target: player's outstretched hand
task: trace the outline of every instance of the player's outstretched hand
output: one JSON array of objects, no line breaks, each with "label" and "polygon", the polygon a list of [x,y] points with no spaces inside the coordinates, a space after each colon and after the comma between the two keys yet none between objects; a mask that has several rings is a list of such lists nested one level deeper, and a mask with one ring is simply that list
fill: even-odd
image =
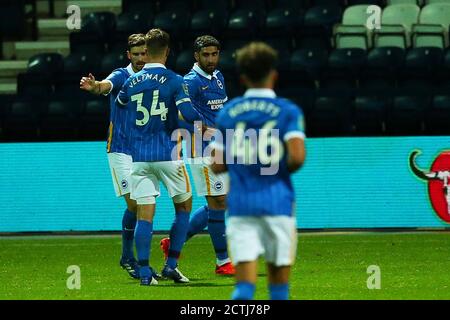
[{"label": "player's outstretched hand", "polygon": [[95,78],[90,72],[88,77],[82,77],[80,81],[80,89],[82,89],[91,92],[95,90],[96,86]]}]

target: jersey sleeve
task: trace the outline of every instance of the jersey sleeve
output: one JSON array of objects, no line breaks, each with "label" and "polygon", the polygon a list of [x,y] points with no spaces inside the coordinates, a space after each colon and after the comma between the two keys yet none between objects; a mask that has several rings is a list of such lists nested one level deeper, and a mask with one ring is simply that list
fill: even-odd
[{"label": "jersey sleeve", "polygon": [[304,117],[302,112],[300,108],[295,105],[291,105],[293,106],[285,111],[288,111],[286,119],[283,125],[285,129],[284,131],[283,140],[287,142],[290,138],[298,138],[305,139],[305,132]]},{"label": "jersey sleeve", "polygon": [[193,106],[189,94],[189,90],[187,85],[181,76],[176,78],[174,83],[175,87],[175,104],[185,120],[189,122],[193,122],[198,120],[202,120],[200,115]]},{"label": "jersey sleeve", "polygon": [[116,104],[117,105],[121,107],[125,107],[129,101],[128,91],[130,80],[132,78],[128,78],[125,82],[121,88],[121,89],[115,100]]},{"label": "jersey sleeve", "polygon": [[123,72],[122,72],[118,69],[116,69],[106,78],[103,80],[108,82],[111,84],[111,88],[110,91],[104,94],[106,96],[110,94],[113,90],[120,90],[120,89],[126,80],[127,79],[124,74]]},{"label": "jersey sleeve", "polygon": [[198,106],[200,105],[199,96],[199,86],[198,82],[188,77],[184,77],[184,82],[187,86],[188,91],[191,102],[194,108],[196,108],[198,111]]}]

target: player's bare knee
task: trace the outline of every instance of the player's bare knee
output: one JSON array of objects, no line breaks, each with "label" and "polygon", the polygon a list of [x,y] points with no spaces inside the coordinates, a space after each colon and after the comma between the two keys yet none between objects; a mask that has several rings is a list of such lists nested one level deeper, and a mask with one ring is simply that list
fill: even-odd
[{"label": "player's bare knee", "polygon": [[291,266],[277,266],[271,263],[267,263],[268,275],[268,277],[269,283],[274,284],[283,284],[288,283],[289,279],[290,270]]},{"label": "player's bare knee", "polygon": [[192,196],[191,192],[188,192],[183,194],[177,195],[173,197],[172,198],[174,205],[176,211],[190,212],[192,209]]},{"label": "player's bare knee", "polygon": [[130,194],[129,193],[125,195],[124,196],[127,206],[128,211],[129,211],[136,214],[137,212],[137,204],[136,200],[134,200],[130,198]]},{"label": "player's bare knee", "polygon": [[221,195],[217,196],[206,196],[207,204],[208,202],[208,207],[213,210],[225,210],[226,208],[226,196],[224,195]]},{"label": "player's bare knee", "polygon": [[151,196],[147,197],[139,198],[135,201],[137,201],[137,216],[138,220],[145,220],[149,222],[153,222],[153,220],[155,209],[155,205],[156,201],[154,196]]}]

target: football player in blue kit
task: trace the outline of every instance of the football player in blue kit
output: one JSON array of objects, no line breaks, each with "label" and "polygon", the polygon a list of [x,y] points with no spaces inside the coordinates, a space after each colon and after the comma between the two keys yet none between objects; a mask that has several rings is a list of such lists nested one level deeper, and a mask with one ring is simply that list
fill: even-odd
[{"label": "football player in blue kit", "polygon": [[[189,225],[188,239],[208,227],[208,231],[210,235],[216,256],[215,273],[222,275],[234,275],[234,268],[228,255],[225,231],[225,199],[228,188],[228,178],[226,173],[216,174],[210,170],[211,157],[206,154],[207,147],[210,141],[204,141],[201,135],[195,134],[192,127],[184,126],[192,132],[190,140],[186,146],[192,174],[195,184],[197,195],[206,198],[207,205],[201,206],[192,214]],[[183,77],[188,87],[191,100],[194,107],[201,115],[206,126],[210,128],[215,128],[216,116],[223,107],[224,103],[228,100],[225,87],[225,81],[221,72],[217,69],[221,46],[217,39],[209,35],[204,35],[197,38],[194,42],[194,57],[196,62],[189,73]],[[170,238],[163,238],[161,242],[161,248],[166,256],[169,254],[168,248],[170,244]]]},{"label": "football player in blue kit", "polygon": [[299,106],[286,99],[277,97],[273,90],[277,75],[276,67],[277,52],[266,44],[261,42],[252,42],[237,52],[237,62],[241,79],[248,89],[242,97],[238,97],[227,103],[217,117],[216,123],[221,135],[217,134],[214,143],[215,159],[212,168],[216,173],[228,171],[230,176],[230,190],[227,196],[227,232],[230,254],[236,270],[236,283],[232,299],[253,299],[257,277],[257,263],[259,255],[264,255],[267,264],[270,299],[287,300],[289,296],[289,276],[291,267],[295,260],[297,238],[294,191],[289,175],[299,169],[305,160],[304,127],[303,115]]},{"label": "football player in blue kit", "polygon": [[190,182],[184,162],[178,158],[174,159],[173,151],[178,149],[177,141],[172,140],[172,134],[178,127],[178,113],[180,112],[184,119],[191,123],[202,118],[192,106],[187,87],[181,76],[166,68],[165,64],[169,53],[170,36],[162,29],[152,29],[145,35],[148,58],[148,62],[140,72],[131,77],[126,81],[116,99],[116,103],[130,112],[129,124],[131,131],[130,135],[132,158],[131,197],[137,201],[137,221],[135,237],[141,283],[141,285],[151,285],[158,284],[149,265],[156,199],[160,194],[159,185],[160,181],[165,185],[173,201],[176,213],[174,222],[170,231],[170,253],[161,272],[162,276],[173,280],[177,283],[186,283],[190,281],[178,269],[178,259],[183,245],[186,239],[189,222],[189,216],[192,206],[192,198]]},{"label": "football player in blue kit", "polygon": [[120,266],[128,272],[131,277],[135,278],[139,278],[139,274],[137,262],[134,256],[134,234],[136,223],[136,201],[130,198],[131,183],[130,179],[131,173],[132,162],[130,146],[127,139],[129,111],[125,109],[119,108],[115,105],[115,99],[126,80],[131,76],[140,71],[144,66],[147,58],[144,34],[133,34],[128,37],[128,48],[127,55],[130,62],[128,66],[116,69],[109,75],[104,80],[96,81],[94,76],[90,74],[80,80],[80,88],[93,94],[109,96],[110,102],[110,120],[108,132],[107,149],[107,154],[114,188],[117,197],[124,197],[127,206],[122,219],[122,255],[120,261]]}]

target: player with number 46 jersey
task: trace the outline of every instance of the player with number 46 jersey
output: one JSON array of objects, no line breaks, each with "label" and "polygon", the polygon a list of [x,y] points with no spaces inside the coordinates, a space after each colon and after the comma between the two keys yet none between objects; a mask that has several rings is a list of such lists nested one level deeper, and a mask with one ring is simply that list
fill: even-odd
[{"label": "player with number 46 jersey", "polygon": [[275,68],[277,57],[276,51],[265,43],[254,42],[237,51],[237,62],[242,82],[248,87],[243,97],[236,98],[227,103],[217,117],[216,124],[222,134],[216,136],[215,145],[216,157],[211,169],[216,172],[228,171],[230,176],[230,190],[227,197],[228,216],[227,225],[227,237],[232,260],[235,265],[237,282],[232,298],[248,300],[254,297],[257,270],[258,256],[263,254],[267,263],[270,299],[289,299],[288,284],[290,269],[295,259],[297,239],[294,190],[289,175],[301,166],[305,158],[303,114],[298,106],[286,99],[277,97],[273,89],[278,75]]}]

